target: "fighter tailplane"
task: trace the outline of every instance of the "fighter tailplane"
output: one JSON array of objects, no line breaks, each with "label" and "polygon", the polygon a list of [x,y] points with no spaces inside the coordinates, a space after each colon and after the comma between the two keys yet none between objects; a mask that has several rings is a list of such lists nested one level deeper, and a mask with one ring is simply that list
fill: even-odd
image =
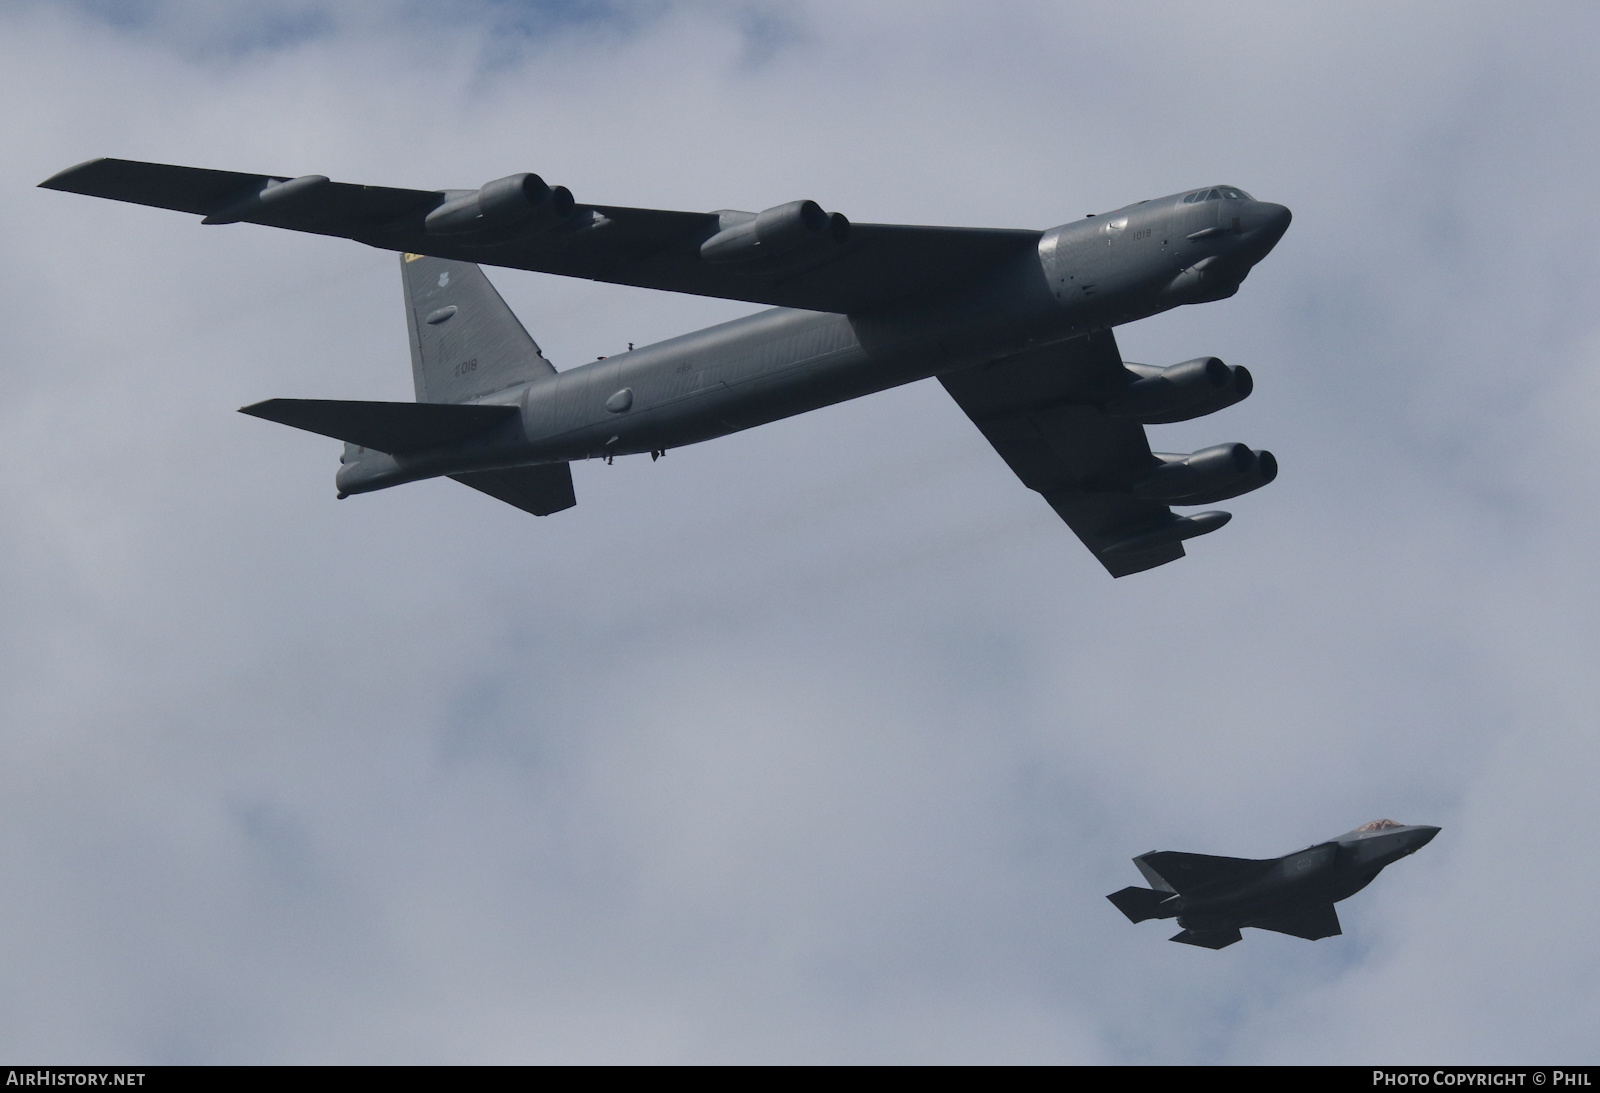
[{"label": "fighter tailplane", "polygon": [[1162,905],[1170,900],[1173,893],[1132,886],[1111,894],[1107,898],[1135,924],[1152,918],[1175,917],[1176,911],[1164,914]]}]

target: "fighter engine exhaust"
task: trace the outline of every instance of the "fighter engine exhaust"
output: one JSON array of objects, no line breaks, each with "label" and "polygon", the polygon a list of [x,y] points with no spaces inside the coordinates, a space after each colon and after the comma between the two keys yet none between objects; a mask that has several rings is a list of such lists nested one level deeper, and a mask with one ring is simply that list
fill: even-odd
[{"label": "fighter engine exhaust", "polygon": [[541,230],[553,227],[571,216],[575,203],[573,196],[564,186],[549,187],[537,174],[519,173],[489,183],[477,190],[454,194],[425,217],[424,227],[427,234],[444,235],[473,234],[515,227],[526,230]]},{"label": "fighter engine exhaust", "polygon": [[1131,364],[1126,367],[1142,375],[1104,405],[1104,411],[1114,416],[1132,418],[1143,424],[1157,424],[1185,421],[1221,410],[1247,398],[1253,389],[1253,378],[1245,367],[1227,365],[1216,357],[1201,357],[1161,369]]}]

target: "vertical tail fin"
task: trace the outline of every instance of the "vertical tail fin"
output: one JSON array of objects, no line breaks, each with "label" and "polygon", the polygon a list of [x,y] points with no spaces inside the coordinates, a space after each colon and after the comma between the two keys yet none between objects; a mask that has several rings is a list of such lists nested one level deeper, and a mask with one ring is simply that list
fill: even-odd
[{"label": "vertical tail fin", "polygon": [[[554,368],[476,264],[407,253],[400,258],[417,402],[461,403],[556,373]],[[569,464],[557,463],[451,475],[453,479],[525,511],[543,516],[574,506],[575,500]],[[365,453],[348,445],[343,463],[359,459]]]},{"label": "vertical tail fin", "polygon": [[550,374],[556,371],[476,264],[407,253],[401,259],[416,395],[418,402],[460,403]]}]

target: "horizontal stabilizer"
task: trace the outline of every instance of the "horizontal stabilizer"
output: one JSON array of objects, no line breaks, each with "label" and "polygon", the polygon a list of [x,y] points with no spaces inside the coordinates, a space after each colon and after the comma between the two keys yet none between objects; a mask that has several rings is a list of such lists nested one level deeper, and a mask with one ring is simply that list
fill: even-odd
[{"label": "horizontal stabilizer", "polygon": [[271,399],[242,408],[239,412],[327,436],[391,455],[434,448],[454,443],[518,416],[519,408],[510,406],[291,399]]},{"label": "horizontal stabilizer", "polygon": [[1335,908],[1331,902],[1301,912],[1250,921],[1249,925],[1259,928],[1311,940],[1340,935],[1342,930]]},{"label": "horizontal stabilizer", "polygon": [[576,502],[569,463],[560,463],[451,475],[453,479],[522,510],[538,516],[548,515],[575,506]]},{"label": "horizontal stabilizer", "polygon": [[1161,915],[1161,904],[1171,897],[1171,893],[1132,886],[1106,896],[1112,903],[1135,924],[1152,918],[1169,917]]},{"label": "horizontal stabilizer", "polygon": [[1240,930],[1236,928],[1203,931],[1186,929],[1168,940],[1175,942],[1213,949],[1220,949],[1240,941],[1242,937]]},{"label": "horizontal stabilizer", "polygon": [[1276,865],[1276,860],[1246,859],[1168,851],[1157,851],[1142,855],[1133,860],[1147,879],[1157,878],[1169,884],[1173,891],[1184,894],[1248,883],[1266,875]]}]

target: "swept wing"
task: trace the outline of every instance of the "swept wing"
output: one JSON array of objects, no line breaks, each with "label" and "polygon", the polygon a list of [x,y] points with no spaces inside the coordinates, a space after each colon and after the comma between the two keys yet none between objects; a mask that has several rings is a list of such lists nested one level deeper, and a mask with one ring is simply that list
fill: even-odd
[{"label": "swept wing", "polygon": [[466,235],[438,235],[424,230],[424,217],[463,191],[414,190],[333,182],[316,175],[297,179],[105,158],[72,167],[41,184],[47,188],[197,214],[217,222],[247,222],[356,240],[379,248],[635,286],[811,310],[846,313],[869,311],[968,282],[1005,258],[1037,246],[1041,233],[1033,230],[854,224],[840,244],[769,261],[715,262],[703,259],[699,247],[724,227],[723,214],[575,204],[558,224]]},{"label": "swept wing", "polygon": [[1330,902],[1325,904],[1288,914],[1253,920],[1248,924],[1255,927],[1311,940],[1340,935],[1342,930],[1334,905]]},{"label": "swept wing", "polygon": [[1185,556],[1182,540],[1222,526],[1226,513],[1205,513],[1195,517],[1178,517],[1167,504],[1134,496],[1130,485],[1162,463],[1151,451],[1143,426],[1130,418],[1109,415],[1100,406],[1137,378],[1124,367],[1113,333],[1106,329],[1090,336],[940,376],[943,385],[1026,486],[1040,493],[1115,578],[1152,568]]}]

